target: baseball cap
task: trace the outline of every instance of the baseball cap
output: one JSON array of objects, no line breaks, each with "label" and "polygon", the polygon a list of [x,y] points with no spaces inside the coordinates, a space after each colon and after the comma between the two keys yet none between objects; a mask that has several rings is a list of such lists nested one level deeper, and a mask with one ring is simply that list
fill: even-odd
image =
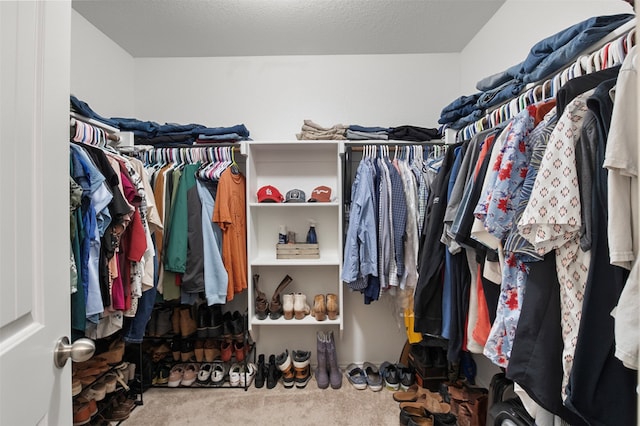
[{"label": "baseball cap", "polygon": [[278,189],[271,185],[267,185],[260,188],[257,192],[257,197],[259,204],[264,202],[269,203],[282,203],[284,198]]},{"label": "baseball cap", "polygon": [[311,202],[330,202],[331,200],[332,189],[326,186],[318,186],[312,191],[311,196],[308,201]]},{"label": "baseball cap", "polygon": [[298,189],[292,189],[286,193],[286,197],[285,202],[305,202],[305,194],[302,190]]}]

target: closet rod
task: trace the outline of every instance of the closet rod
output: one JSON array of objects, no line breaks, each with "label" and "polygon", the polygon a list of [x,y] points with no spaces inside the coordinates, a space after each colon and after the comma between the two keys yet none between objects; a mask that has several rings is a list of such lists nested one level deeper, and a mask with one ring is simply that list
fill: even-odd
[{"label": "closet rod", "polygon": [[108,125],[97,120],[93,119],[87,117],[72,111],[70,111],[70,118],[75,119],[102,129],[110,133],[116,133],[120,131],[118,128]]},{"label": "closet rod", "polygon": [[384,140],[376,141],[371,141],[367,143],[358,143],[360,142],[353,143],[349,142],[345,142],[345,147],[350,147],[354,151],[362,151],[362,148],[366,146],[388,146],[390,150],[395,150],[396,148],[400,148],[408,146],[431,146],[446,145],[445,141],[441,139],[436,140],[438,141],[425,141],[421,142],[401,141],[382,141]]}]

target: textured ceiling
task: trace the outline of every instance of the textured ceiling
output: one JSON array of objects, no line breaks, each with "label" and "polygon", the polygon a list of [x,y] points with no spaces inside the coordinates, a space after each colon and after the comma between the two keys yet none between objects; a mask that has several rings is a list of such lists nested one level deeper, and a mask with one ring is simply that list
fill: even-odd
[{"label": "textured ceiling", "polygon": [[134,57],[195,57],[294,55],[433,53],[460,52],[506,0],[212,0],[72,0],[72,8]]}]

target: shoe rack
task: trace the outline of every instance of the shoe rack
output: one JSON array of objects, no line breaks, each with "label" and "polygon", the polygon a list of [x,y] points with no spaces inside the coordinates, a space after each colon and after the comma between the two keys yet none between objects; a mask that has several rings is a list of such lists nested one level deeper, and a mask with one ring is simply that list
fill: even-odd
[{"label": "shoe rack", "polygon": [[[249,318],[248,327],[256,342],[263,327],[335,325],[343,331],[343,297],[340,277],[342,264],[342,178],[341,155],[344,147],[340,141],[249,141],[242,144],[242,152],[246,157],[247,199],[248,305]],[[260,203],[257,197],[258,189],[269,185],[275,187],[285,198],[288,191],[295,189],[303,191],[305,195],[305,202]],[[298,243],[305,243],[311,223],[315,224],[317,246],[298,244],[278,244],[282,227],[286,228],[290,242],[292,238]],[[256,307],[256,298],[260,296],[272,307],[278,292],[283,311],[282,315],[265,315],[263,302]],[[331,188],[331,200],[324,202],[308,202],[313,190],[321,185]],[[292,316],[290,298],[292,293],[294,297],[294,311]],[[329,297],[330,312],[327,312],[327,297]],[[314,308],[320,311],[319,315],[314,315]]]}]

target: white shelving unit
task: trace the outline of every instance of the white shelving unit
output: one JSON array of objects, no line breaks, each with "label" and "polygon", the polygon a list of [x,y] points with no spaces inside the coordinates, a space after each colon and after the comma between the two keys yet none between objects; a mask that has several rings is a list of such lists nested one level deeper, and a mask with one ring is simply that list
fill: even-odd
[{"label": "white shelving unit", "polygon": [[[344,147],[340,141],[249,141],[243,143],[243,153],[246,157],[247,201],[248,301],[249,329],[256,339],[260,327],[334,325],[343,331],[343,287],[340,279],[342,264],[342,216],[341,199],[342,177],[341,156]],[[258,287],[263,291],[269,301],[281,280],[288,274],[293,280],[282,293],[300,292],[306,294],[308,304],[313,307],[314,295],[331,293],[339,295],[339,316],[334,320],[317,321],[310,315],[301,320],[280,318],[275,320],[268,318],[261,320],[255,316],[255,293],[252,276],[259,275]],[[276,248],[280,225],[285,225],[288,231],[295,232],[297,242],[305,242],[310,220],[315,222],[320,254],[319,259],[276,259]],[[285,196],[290,189],[301,189],[309,199],[313,189],[319,186],[326,186],[332,189],[332,202],[278,203],[257,203],[257,189],[267,185],[275,186]]]}]

